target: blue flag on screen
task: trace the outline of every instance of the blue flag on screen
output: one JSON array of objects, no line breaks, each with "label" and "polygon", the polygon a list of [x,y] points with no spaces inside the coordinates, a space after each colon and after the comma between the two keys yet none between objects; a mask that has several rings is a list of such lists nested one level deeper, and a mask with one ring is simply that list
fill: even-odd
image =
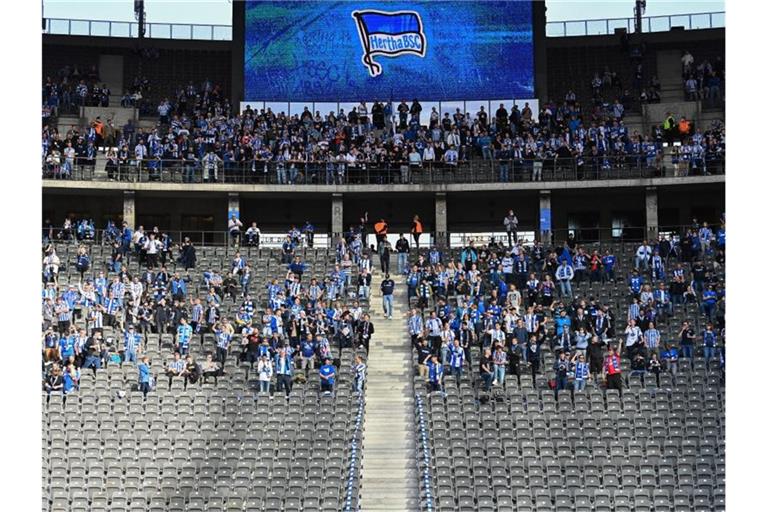
[{"label": "blue flag on screen", "polygon": [[405,54],[410,54],[424,57],[426,52],[426,40],[420,15],[414,11],[406,11],[386,12],[375,10],[359,10],[353,12],[352,16],[356,21],[359,35],[363,49],[362,62],[372,77],[376,77],[382,73],[382,66],[373,60],[373,56],[395,57]]}]

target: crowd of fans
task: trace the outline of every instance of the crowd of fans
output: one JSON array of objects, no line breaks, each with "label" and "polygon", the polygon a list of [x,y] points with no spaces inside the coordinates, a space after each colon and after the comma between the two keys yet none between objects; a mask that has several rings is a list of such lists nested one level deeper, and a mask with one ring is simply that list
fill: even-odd
[{"label": "crowd of fans", "polygon": [[[267,283],[264,305],[252,298],[254,266],[238,251],[225,268],[203,268],[200,283],[193,283],[189,270],[197,267],[195,247],[187,238],[179,245],[172,244],[169,236],[155,228],[149,232],[140,226],[134,231],[124,223],[120,228],[109,222],[103,240],[114,247],[108,264],[93,260],[89,252],[94,231],[92,220],[68,221],[65,229],[54,237],[51,228],[44,230],[42,311],[43,385],[48,392],[68,394],[77,391],[81,372],[105,370],[129,362],[137,366],[137,386],[145,395],[167,377],[169,390],[174,379],[183,379],[184,387],[218,382],[230,357],[234,357],[250,371],[257,372],[261,392],[283,392],[289,397],[294,381],[305,381],[309,370],[317,370],[324,393],[333,391],[343,349],[367,350],[375,328],[360,302],[369,297],[370,290],[355,284],[352,274],[359,274],[356,282],[370,282],[371,261],[366,254],[352,262],[352,252],[341,251],[338,265],[324,278],[306,279],[307,265],[293,253],[297,246],[312,246],[312,234],[291,229],[283,247],[286,274]],[[151,361],[147,353],[149,334],[157,335],[158,345],[172,343],[174,354],[170,361]],[[79,245],[72,262],[60,261],[54,240],[60,243],[70,241]],[[363,357],[355,358],[355,392],[362,392],[366,375]],[[71,262],[79,275],[78,284],[60,285],[59,274]],[[233,317],[223,314],[225,300],[237,306]],[[131,261],[137,261],[140,272],[130,273]],[[190,293],[198,285],[201,294]],[[193,353],[203,354],[199,363]]]},{"label": "crowd of fans", "polygon": [[708,105],[715,105],[721,101],[724,96],[723,91],[725,79],[725,67],[722,58],[718,57],[711,63],[707,58],[697,61],[689,51],[685,50],[681,58],[682,78],[686,99],[690,101],[705,100]]},{"label": "crowd of fans", "polygon": [[67,109],[73,106],[109,106],[111,92],[107,85],[100,82],[97,66],[93,65],[86,70],[82,70],[77,65],[72,66],[67,65],[60,69],[55,76],[47,76],[44,81],[42,89],[43,118],[44,122],[51,117],[57,117],[60,108]]},{"label": "crowd of fans", "polygon": [[[620,101],[587,111],[570,94],[564,102],[543,104],[536,117],[528,103],[523,107],[502,105],[492,114],[483,107],[474,113],[457,110],[453,113],[423,112],[418,100],[396,104],[377,102],[323,115],[309,110],[289,116],[266,109],[254,110],[249,107],[240,115],[230,115],[218,87],[207,81],[199,90],[192,84],[180,89],[174,101],[163,100],[158,107],[158,127],[146,130],[130,124],[109,130],[109,141],[101,128],[104,124],[99,118],[83,133],[75,128],[63,135],[54,128],[44,127],[42,140],[44,168],[48,176],[67,178],[78,162],[89,164],[95,151],[105,151],[109,179],[123,179],[140,167],[158,180],[163,168],[178,170],[184,182],[255,181],[275,179],[282,184],[292,184],[298,181],[330,184],[354,182],[367,171],[385,168],[396,170],[402,182],[411,182],[414,173],[436,168],[449,173],[472,159],[495,161],[499,181],[509,181],[512,172],[541,181],[543,169],[573,169],[581,179],[588,173],[606,173],[623,168],[638,168],[660,173],[662,149],[666,133],[663,127],[654,127],[650,134],[631,133],[623,123],[624,109]],[[715,166],[724,160],[724,130],[720,127],[703,132],[697,129],[688,134],[694,157]]]},{"label": "crowd of fans", "polygon": [[[707,371],[720,372],[724,380],[725,302],[724,283],[717,279],[725,264],[725,223],[718,229],[695,222],[679,239],[660,236],[658,240],[640,244],[633,258],[622,265],[611,251],[588,250],[572,242],[552,249],[537,242],[527,247],[514,237],[510,247],[496,242],[478,248],[471,242],[454,258],[434,247],[409,268],[400,264],[398,270],[406,275],[408,294],[416,303],[408,319],[408,330],[418,357],[420,375],[428,381],[431,391],[444,391],[444,379],[451,375],[458,386],[474,384],[464,376],[470,367],[477,370],[485,392],[504,384],[506,375],[519,376],[529,371],[535,384],[537,376],[542,375],[556,392],[568,389],[578,393],[588,385],[620,390],[635,375],[645,382],[646,375],[653,377],[659,387],[661,374],[669,371],[674,382],[680,363],[693,367],[701,352]],[[571,283],[621,283],[628,298],[627,311],[618,311],[606,296],[575,296]],[[556,356],[553,368],[543,368],[542,346],[546,344]],[[684,304],[694,305],[706,320],[699,322],[699,315],[686,319]],[[621,360],[624,356],[630,361],[630,374],[622,376]],[[471,361],[472,346],[482,347],[480,361]],[[660,322],[667,328],[659,331]]]}]

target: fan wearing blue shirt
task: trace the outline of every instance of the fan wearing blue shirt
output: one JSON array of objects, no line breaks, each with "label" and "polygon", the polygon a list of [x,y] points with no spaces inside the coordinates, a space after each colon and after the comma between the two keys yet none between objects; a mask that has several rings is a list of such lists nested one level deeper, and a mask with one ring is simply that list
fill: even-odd
[{"label": "fan wearing blue shirt", "polygon": [[714,287],[715,286],[711,285],[703,291],[702,295],[701,310],[707,317],[708,322],[713,322],[713,314],[716,308],[718,297],[717,292]]},{"label": "fan wearing blue shirt", "polygon": [[186,318],[180,318],[180,324],[177,328],[177,334],[176,332],[177,341],[176,348],[182,356],[186,356],[189,351],[189,345],[192,335],[192,328],[187,322]]},{"label": "fan wearing blue shirt", "polygon": [[333,390],[336,375],[336,371],[335,367],[331,364],[331,360],[328,358],[326,358],[323,365],[319,367],[319,372],[321,387],[321,392],[328,394],[330,394]]},{"label": "fan wearing blue shirt", "polygon": [[615,280],[614,268],[616,260],[614,255],[608,250],[606,250],[605,254],[602,258],[603,270],[603,283],[607,280],[614,282]]},{"label": "fan wearing blue shirt", "polygon": [[632,275],[630,276],[629,281],[629,286],[631,294],[639,300],[642,287],[644,283],[644,279],[639,275],[637,271],[634,271]]}]

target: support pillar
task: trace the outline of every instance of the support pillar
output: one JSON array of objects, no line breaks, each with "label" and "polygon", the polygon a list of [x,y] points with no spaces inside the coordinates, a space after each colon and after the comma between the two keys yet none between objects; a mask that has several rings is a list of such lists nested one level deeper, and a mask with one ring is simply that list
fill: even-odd
[{"label": "support pillar", "polygon": [[234,216],[235,218],[240,219],[240,206],[239,193],[228,193],[227,221]]},{"label": "support pillar", "polygon": [[440,192],[435,195],[435,238],[434,243],[439,247],[448,247],[449,243],[449,239],[447,219],[447,198],[445,193]]},{"label": "support pillar", "polygon": [[127,223],[128,227],[132,230],[135,229],[136,222],[135,201],[135,191],[124,191],[123,196],[123,221]]},{"label": "support pillar", "polygon": [[[240,219],[240,208],[239,193],[235,192],[233,193],[228,193],[227,215],[225,220],[226,238],[226,242],[228,246],[231,244],[236,245],[240,243],[239,237],[230,237],[228,225],[231,218]],[[244,231],[241,229],[241,236]]]},{"label": "support pillar", "polygon": [[547,190],[541,190],[539,196],[539,240],[545,245],[551,242],[552,238],[552,227],[551,196],[551,191]]},{"label": "support pillar", "polygon": [[659,223],[658,216],[658,196],[656,187],[647,187],[645,193],[646,217],[646,231],[645,236],[650,242],[658,238]]},{"label": "support pillar", "polygon": [[334,193],[332,196],[331,221],[331,238],[329,241],[329,246],[333,248],[337,240],[342,236],[344,228],[343,219],[343,195],[340,193]]}]

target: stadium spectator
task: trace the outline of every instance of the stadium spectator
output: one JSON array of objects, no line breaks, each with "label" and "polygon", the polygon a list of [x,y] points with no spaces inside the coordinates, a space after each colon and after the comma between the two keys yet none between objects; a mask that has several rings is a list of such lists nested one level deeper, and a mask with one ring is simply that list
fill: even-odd
[{"label": "stadium spectator", "polygon": [[615,352],[613,347],[609,345],[608,352],[603,363],[603,374],[607,389],[614,389],[618,390],[620,395],[622,392],[622,382],[621,373],[620,356]]},{"label": "stadium spectator", "polygon": [[153,379],[151,372],[150,360],[148,356],[142,356],[141,362],[138,366],[139,378],[139,389],[143,394],[145,401],[148,393],[151,390]]}]

